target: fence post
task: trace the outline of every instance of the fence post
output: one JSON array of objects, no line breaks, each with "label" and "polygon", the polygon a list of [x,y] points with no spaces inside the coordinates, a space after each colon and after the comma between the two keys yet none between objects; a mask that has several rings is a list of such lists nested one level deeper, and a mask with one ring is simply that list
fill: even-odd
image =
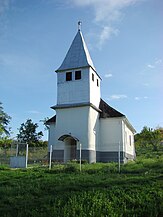
[{"label": "fence post", "polygon": [[120,174],[120,142],[119,140],[119,144],[118,157],[118,170]]},{"label": "fence post", "polygon": [[81,171],[81,143],[79,144],[80,148],[80,160],[79,158],[80,164],[80,173]]},{"label": "fence post", "polygon": [[19,146],[17,142],[16,149],[16,158],[18,156],[18,152]]},{"label": "fence post", "polygon": [[28,144],[26,144],[26,157],[25,161],[26,159],[26,163],[25,167],[27,168],[28,158]]},{"label": "fence post", "polygon": [[50,146],[50,150],[49,163],[49,171],[51,169],[51,165],[52,155],[52,145]]}]

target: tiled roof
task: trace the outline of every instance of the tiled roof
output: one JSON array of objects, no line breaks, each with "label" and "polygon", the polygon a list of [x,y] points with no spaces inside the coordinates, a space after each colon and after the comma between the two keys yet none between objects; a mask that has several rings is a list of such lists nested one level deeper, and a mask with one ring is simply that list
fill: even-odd
[{"label": "tiled roof", "polygon": [[80,30],[79,29],[67,53],[66,56],[61,65],[56,71],[56,72],[71,69],[81,68],[90,66],[91,67],[96,71],[91,58],[87,47],[82,34]]},{"label": "tiled roof", "polygon": [[[100,114],[100,118],[105,118],[120,117],[125,117],[125,115],[121,113],[107,104],[106,102],[101,99],[99,107],[100,111],[101,110]],[[46,124],[48,124],[55,123],[56,121],[56,115],[54,116],[47,121]]]},{"label": "tiled roof", "polygon": [[125,115],[121,113],[107,104],[106,102],[101,99],[100,103],[99,108],[102,112],[100,114],[100,118],[104,118],[119,117],[124,117]]},{"label": "tiled roof", "polygon": [[54,116],[48,120],[46,122],[47,125],[51,123],[55,123],[56,121],[56,115]]}]

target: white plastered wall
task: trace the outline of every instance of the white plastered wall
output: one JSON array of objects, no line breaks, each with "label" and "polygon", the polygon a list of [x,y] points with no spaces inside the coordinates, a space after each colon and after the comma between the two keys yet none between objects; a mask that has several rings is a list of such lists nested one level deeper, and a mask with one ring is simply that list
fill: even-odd
[{"label": "white plastered wall", "polygon": [[122,122],[123,126],[123,133],[124,149],[126,150],[124,150],[126,153],[134,156],[135,154],[134,138],[134,135],[130,128],[129,128],[125,122],[125,121]]},{"label": "white plastered wall", "polygon": [[[91,69],[93,68],[90,68],[89,80],[90,80],[90,103],[91,103],[97,107],[98,109],[99,105],[101,96],[99,95],[101,95],[100,90],[100,84],[101,80],[97,74]],[[94,82],[92,79],[92,74],[94,74]],[[98,86],[97,83],[97,79],[98,81]]]},{"label": "white plastered wall", "polygon": [[119,149],[119,141],[120,143],[120,151],[123,151],[123,147],[122,132],[122,119],[120,118],[101,118],[100,121],[100,140],[98,148],[97,146],[97,151],[115,152],[117,152]]},{"label": "white plastered wall", "polygon": [[57,117],[56,120],[55,139],[55,146],[54,144],[55,149],[64,149],[64,142],[60,141],[58,141],[58,138],[62,136],[67,134],[75,137],[79,140],[82,145],[82,149],[88,149],[88,116],[89,106],[84,106],[82,107],[75,107],[60,109],[56,109],[56,113]]},{"label": "white plastered wall", "polygon": [[52,145],[53,146],[54,145],[55,135],[55,128],[56,124],[54,123],[50,123],[49,126],[48,139],[48,151],[50,151],[50,146]]},{"label": "white plastered wall", "polygon": [[[57,73],[57,103],[58,105],[65,104],[87,103],[89,102],[96,106],[97,108],[99,107],[100,99],[100,84],[101,80],[97,74],[90,67],[88,68],[80,68],[75,70],[71,70],[60,72]],[[80,70],[81,72],[81,79],[77,80],[75,80],[75,71],[77,71]],[[72,80],[70,81],[66,81],[66,72],[72,72]],[[94,82],[92,79],[92,74],[94,74]],[[97,79],[98,81],[98,86],[97,83]]]},{"label": "white plastered wall", "polygon": [[90,107],[89,109],[88,124],[89,128],[88,126],[88,145],[89,143],[88,149],[90,150],[94,150],[94,151],[96,150],[96,146],[98,146],[99,140],[99,112],[94,109],[95,108]]},{"label": "white plastered wall", "polygon": [[[82,69],[71,70],[66,71],[57,73],[57,103],[58,105],[63,104],[72,104],[85,102],[89,102],[89,68],[80,68]],[[72,80],[70,81],[66,81],[66,72],[72,72]],[[81,72],[81,79],[77,80],[75,80],[75,71],[79,71],[80,70]]]}]

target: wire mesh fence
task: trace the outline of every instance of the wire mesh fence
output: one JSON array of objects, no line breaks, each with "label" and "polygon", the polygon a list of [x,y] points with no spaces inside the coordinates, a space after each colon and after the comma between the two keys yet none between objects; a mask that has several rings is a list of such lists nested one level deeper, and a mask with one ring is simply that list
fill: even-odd
[{"label": "wire mesh fence", "polygon": [[[27,147],[25,143],[21,143],[23,144],[13,144],[9,147],[0,147],[0,165],[8,165],[9,167],[10,163],[11,157],[26,157],[26,147]],[[28,166],[41,165],[48,165],[48,151],[47,147],[28,147]]]}]

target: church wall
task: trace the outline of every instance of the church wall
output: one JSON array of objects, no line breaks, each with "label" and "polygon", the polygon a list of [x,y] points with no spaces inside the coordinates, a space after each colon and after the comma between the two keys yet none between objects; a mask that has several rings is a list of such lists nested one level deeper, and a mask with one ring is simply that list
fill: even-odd
[{"label": "church wall", "polygon": [[89,145],[89,149],[96,150],[96,145],[98,144],[99,134],[99,112],[98,112],[94,109],[91,107],[89,108],[88,127]]},{"label": "church wall", "polygon": [[56,140],[56,134],[57,130],[56,127],[56,123],[52,124],[50,124],[49,134],[48,145],[48,151],[50,151],[50,147],[52,144],[52,150],[55,149],[60,150],[64,149],[64,146],[62,142],[60,140],[59,142],[57,138]]},{"label": "church wall", "polygon": [[89,143],[88,149],[91,150],[95,151],[90,160],[92,162],[96,162],[96,147],[98,146],[99,140],[99,112],[94,109],[91,107],[89,108],[88,125],[88,145]]},{"label": "church wall", "polygon": [[[70,70],[62,72],[58,72],[57,75],[57,103],[58,105],[63,104],[71,104],[76,103],[89,102],[89,68],[81,68],[83,69]],[[81,70],[81,79],[77,80],[75,80],[75,71],[79,71],[77,70]],[[66,81],[66,72],[72,72],[72,80],[70,81]]]},{"label": "church wall", "polygon": [[58,149],[60,149],[62,143],[63,147],[64,147],[64,142],[58,141],[58,138],[66,134],[70,134],[75,137],[80,141],[82,145],[82,149],[88,149],[88,113],[89,107],[87,106],[83,107],[76,107],[72,108],[56,109],[56,116],[57,114],[56,125],[55,144],[55,148]]},{"label": "church wall", "polygon": [[120,143],[120,150],[121,152],[125,151],[123,149],[122,132],[121,127],[122,129],[122,120],[119,118],[105,118],[107,119],[101,118],[100,121],[100,141],[99,145],[97,149],[97,151],[101,151],[118,152],[119,150],[119,141]]},{"label": "church wall", "polygon": [[56,124],[55,123],[51,123],[49,126],[48,142],[48,151],[50,151],[50,146],[52,145],[53,147],[55,138],[55,132]]},{"label": "church wall", "polygon": [[[91,69],[93,68],[90,68],[89,80],[90,82],[90,103],[91,103],[97,107],[97,108],[99,107],[100,99],[100,84],[101,80],[97,74]],[[94,80],[92,80],[92,75],[94,78]]]},{"label": "church wall", "polygon": [[127,158],[131,159],[131,158],[133,159],[135,155],[135,150],[134,139],[134,135],[133,133],[125,123],[123,120],[123,126],[124,132],[123,136],[124,134],[124,147],[126,155]]},{"label": "church wall", "polygon": [[[91,107],[87,106],[83,106],[83,107],[66,108],[62,109],[56,109],[56,115],[57,115],[55,132],[51,129],[50,133],[53,133],[53,136],[49,137],[51,138],[51,144],[53,144],[53,154],[54,158],[60,160],[59,158],[63,158],[65,147],[65,142],[59,141],[58,140],[59,137],[66,134],[70,134],[78,139],[79,139],[79,143],[81,143],[82,153],[82,159],[88,160],[89,163],[96,162],[96,144],[98,143],[99,131],[99,113]],[[79,146],[77,146],[77,160],[79,157]]]}]

